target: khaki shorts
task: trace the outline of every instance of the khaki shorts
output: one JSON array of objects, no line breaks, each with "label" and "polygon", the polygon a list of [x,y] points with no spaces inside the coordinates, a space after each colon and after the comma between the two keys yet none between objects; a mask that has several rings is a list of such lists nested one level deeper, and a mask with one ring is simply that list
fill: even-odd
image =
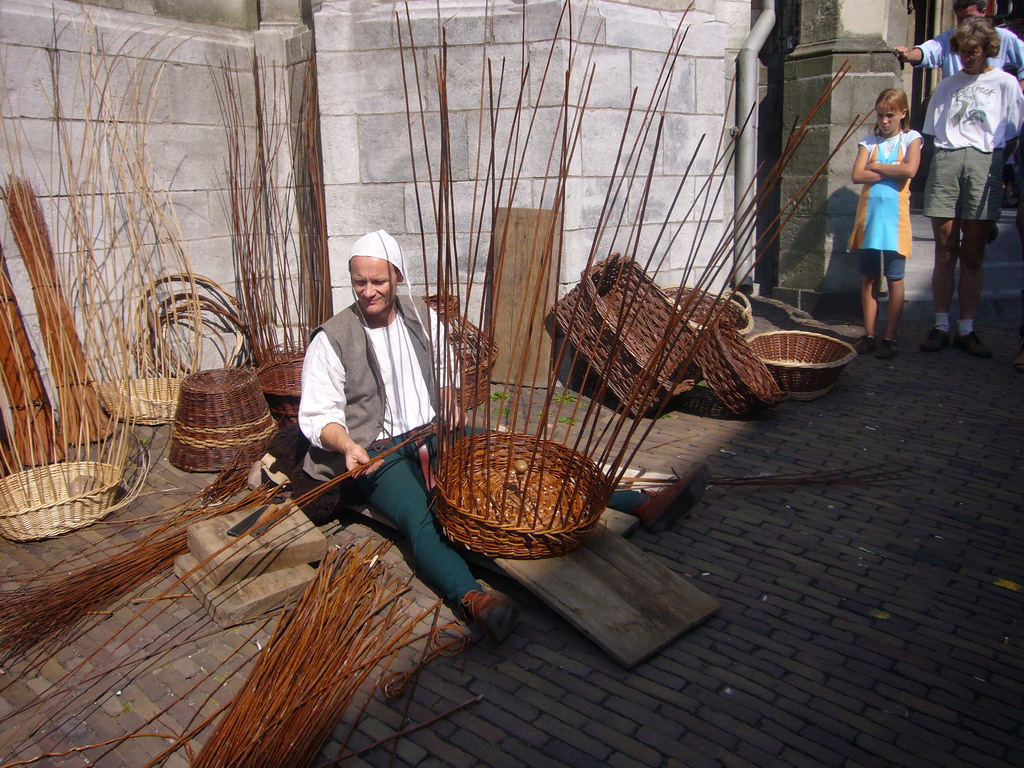
[{"label": "khaki shorts", "polygon": [[996,221],[1000,216],[1003,193],[1002,177],[1003,153],[1001,147],[988,154],[973,148],[966,148],[951,150],[936,148],[931,163],[925,187],[923,213],[930,218],[979,220]]}]

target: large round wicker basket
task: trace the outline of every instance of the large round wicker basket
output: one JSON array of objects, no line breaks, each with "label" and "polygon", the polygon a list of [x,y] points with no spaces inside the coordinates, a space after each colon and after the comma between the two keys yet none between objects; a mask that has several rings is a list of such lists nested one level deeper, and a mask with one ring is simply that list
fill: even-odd
[{"label": "large round wicker basket", "polygon": [[597,465],[587,457],[559,443],[519,433],[489,433],[466,436],[444,451],[438,464],[437,479],[436,514],[447,535],[472,550],[492,557],[535,559],[565,554],[580,546],[599,520],[607,500],[606,480]]},{"label": "large round wicker basket", "polygon": [[151,377],[147,378],[106,382],[97,386],[97,394],[102,405],[111,416],[122,421],[128,421],[144,425],[158,425],[173,421],[175,415],[180,388],[180,378]]},{"label": "large round wicker basket", "polygon": [[255,372],[249,369],[224,369],[203,371],[189,376],[182,381],[177,413],[172,430],[169,460],[178,469],[197,472],[217,472],[241,466],[248,466],[262,454],[267,444],[277,432],[277,426],[270,412]]},{"label": "large round wicker basket", "polygon": [[46,465],[29,469],[0,479],[0,533],[7,539],[22,541],[52,537],[86,526],[105,517],[113,506],[123,474],[121,468],[111,464],[86,461],[79,461]]},{"label": "large round wicker basket", "polygon": [[775,331],[759,334],[750,339],[749,343],[755,355],[765,364],[783,391],[787,392],[792,399],[811,400],[826,394],[836,383],[843,369],[857,354],[854,348],[844,341],[820,334],[801,331]]}]

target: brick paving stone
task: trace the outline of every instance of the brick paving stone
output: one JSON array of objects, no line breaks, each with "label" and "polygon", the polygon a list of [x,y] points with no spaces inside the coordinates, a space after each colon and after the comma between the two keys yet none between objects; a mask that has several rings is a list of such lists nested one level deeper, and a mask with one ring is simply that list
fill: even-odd
[{"label": "brick paving stone", "polygon": [[[869,486],[710,486],[694,516],[660,536],[638,531],[633,543],[720,601],[720,612],[633,670],[624,670],[539,601],[520,590],[522,626],[506,644],[480,643],[455,658],[432,660],[405,702],[370,706],[371,717],[357,727],[353,744],[388,736],[408,720],[418,722],[483,693],[484,701],[407,736],[394,756],[387,747],[346,764],[358,766],[663,766],[667,768],[1007,768],[1024,764],[1024,740],[1017,715],[1024,704],[1024,634],[1010,619],[1020,611],[1020,593],[996,585],[998,578],[1024,584],[1024,543],[1018,519],[1024,461],[1024,422],[1007,416],[1004,403],[1021,402],[1024,381],[1004,360],[974,361],[951,355],[925,356],[910,348],[889,367],[856,360],[830,395],[808,403],[788,402],[758,420],[713,419],[679,411],[658,422],[637,461],[652,466],[704,459],[715,477],[865,466],[874,461],[905,468],[899,480]],[[237,690],[249,665],[233,679],[185,695],[189,688],[228,659],[252,659],[257,647],[237,631],[211,635],[119,679],[148,701],[132,714],[150,714],[168,706],[178,727],[213,693],[209,711]],[[110,684],[87,687],[72,716],[41,738],[65,748],[73,738],[96,739],[123,726],[109,712]],[[134,610],[127,606],[93,632],[56,653],[36,681],[43,687],[85,659],[82,671],[109,669],[123,657],[102,647],[111,626]],[[71,550],[103,537],[98,527],[47,542],[5,547],[0,575],[44,569]],[[184,598],[132,642],[157,644],[197,633],[184,627],[197,604]],[[0,716],[7,732],[19,730],[14,704],[34,695],[27,681],[2,688]],[[985,339],[1013,348],[1015,327],[986,323]],[[160,464],[154,481],[205,483]],[[437,598],[416,579],[411,586],[416,604],[427,608]],[[134,766],[118,748],[103,765]],[[152,495],[139,507],[152,514],[162,508]],[[162,579],[144,593],[153,596],[173,582]],[[388,557],[405,568],[397,548]],[[934,381],[948,383],[937,398]],[[924,330],[907,326],[908,339]],[[68,758],[53,765],[82,765]],[[1,740],[0,758],[11,751]]]}]

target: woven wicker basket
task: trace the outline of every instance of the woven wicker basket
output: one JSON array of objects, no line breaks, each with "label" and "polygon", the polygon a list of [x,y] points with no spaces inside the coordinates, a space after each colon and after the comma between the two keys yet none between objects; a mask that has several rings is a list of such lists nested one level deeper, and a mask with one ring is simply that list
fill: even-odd
[{"label": "woven wicker basket", "polygon": [[608,387],[633,416],[647,415],[669,399],[685,392],[693,387],[690,353],[693,337],[686,324],[673,317],[671,304],[666,295],[633,260],[615,254],[584,273],[580,283],[556,304],[555,317],[557,324],[576,349],[590,361],[592,373],[606,382]]},{"label": "woven wicker basket", "polygon": [[490,394],[491,376],[498,354],[498,347],[462,315],[456,298],[448,295],[443,301],[436,295],[423,297],[429,307],[435,310],[444,324],[449,341],[459,362],[460,372],[459,398],[461,407],[469,411],[489,399]]},{"label": "woven wicker basket", "polygon": [[747,417],[774,406],[786,399],[786,392],[782,390],[769,369],[757,357],[745,339],[734,329],[719,323],[714,323],[705,332],[697,350],[696,358],[705,379],[727,408],[738,416]]},{"label": "woven wicker basket", "polygon": [[820,334],[801,331],[777,331],[759,334],[748,341],[752,351],[768,368],[783,391],[787,392],[792,399],[811,400],[826,394],[836,383],[843,369],[857,354],[854,348],[844,341]]},{"label": "woven wicker basket", "polygon": [[123,472],[118,466],[98,462],[81,461],[46,465],[29,469],[0,479],[0,534],[11,540],[22,541],[52,537],[80,528],[100,520],[108,514],[115,501]]},{"label": "woven wicker basket", "polygon": [[462,438],[442,454],[437,473],[438,491],[435,504],[437,517],[449,537],[474,551],[493,557],[535,559],[565,554],[580,546],[599,520],[607,499],[606,481],[596,464],[585,456],[559,443],[517,433],[487,433]]},{"label": "woven wicker basket", "polygon": [[247,466],[261,455],[277,429],[255,372],[249,369],[224,369],[204,371],[188,376],[182,381],[177,412],[171,435],[170,463],[179,469],[198,472],[217,472],[240,466]]},{"label": "woven wicker basket", "polygon": [[735,329],[742,335],[749,333],[754,327],[753,313],[749,298],[738,290],[728,297],[715,295],[686,286],[663,288],[670,307],[678,306],[690,315],[690,323],[699,328],[707,324],[709,317],[719,317],[722,322]]},{"label": "woven wicker basket", "polygon": [[297,421],[299,404],[301,397],[301,373],[304,359],[302,355],[296,355],[275,360],[257,369],[257,375],[272,416],[279,427],[285,427]]},{"label": "woven wicker basket", "polygon": [[137,424],[156,425],[167,423],[174,420],[180,388],[180,378],[153,377],[102,383],[96,388],[101,404],[111,416],[123,421],[131,421]]}]

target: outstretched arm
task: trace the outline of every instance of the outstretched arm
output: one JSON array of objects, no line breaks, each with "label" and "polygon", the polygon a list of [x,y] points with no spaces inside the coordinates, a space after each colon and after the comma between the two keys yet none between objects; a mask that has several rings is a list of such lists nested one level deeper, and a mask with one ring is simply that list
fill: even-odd
[{"label": "outstretched arm", "polygon": [[923,58],[923,50],[919,47],[909,48],[905,46],[897,46],[892,50],[901,63],[908,63],[915,65],[921,62]]},{"label": "outstretched arm", "polygon": [[343,454],[345,458],[346,470],[353,471],[353,477],[369,474],[377,470],[384,463],[380,460],[372,461],[364,448],[353,440],[345,427],[336,423],[331,423],[324,426],[320,433],[320,441],[323,448]]}]

